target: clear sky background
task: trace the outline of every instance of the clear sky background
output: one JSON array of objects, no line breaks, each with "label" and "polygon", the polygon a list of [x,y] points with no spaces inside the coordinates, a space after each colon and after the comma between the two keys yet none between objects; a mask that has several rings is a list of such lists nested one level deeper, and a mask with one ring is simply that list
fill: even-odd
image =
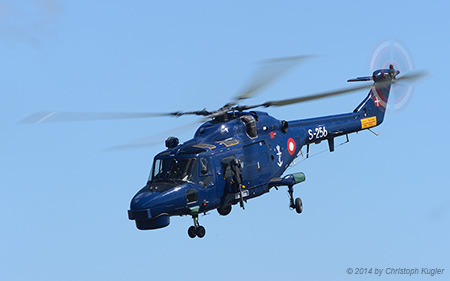
[{"label": "clear sky background", "polygon": [[[450,209],[448,108],[450,100],[448,86],[450,7],[449,1],[275,1],[99,1],[0,1],[0,160],[0,280],[345,280],[365,280],[376,277],[347,275],[346,268],[444,268],[444,275],[430,277],[381,275],[377,280],[450,280]],[[428,70],[432,75],[416,85],[403,106],[389,110],[382,125],[374,129],[378,137],[367,131],[350,135],[350,143],[339,147],[333,153],[323,152],[290,168],[289,172],[305,172],[308,181],[296,186],[295,194],[303,199],[304,213],[299,215],[289,209],[287,191],[282,188],[249,201],[244,211],[235,206],[230,215],[224,218],[215,211],[199,218],[207,233],[204,239],[189,239],[187,229],[192,223],[191,217],[172,217],[169,227],[154,231],[139,231],[127,217],[130,199],[146,182],[154,155],[164,149],[165,134],[157,145],[131,150],[106,151],[111,147],[192,123],[196,117],[22,125],[16,123],[36,111],[165,112],[220,107],[244,87],[261,60],[276,57],[310,54],[318,56],[306,61],[248,103],[255,103],[310,94],[348,86],[347,79],[372,74],[371,61],[385,41],[392,47],[388,57],[397,60],[399,70]],[[270,110],[270,114],[279,119],[291,120],[352,111],[366,95],[367,90],[348,95]],[[193,137],[194,126],[180,132],[171,132],[183,141]],[[397,86],[390,98],[401,100],[407,86]],[[324,143],[311,147],[313,154],[328,149]],[[414,62],[412,67],[408,65],[407,56]],[[375,63],[385,64],[383,56]]]}]

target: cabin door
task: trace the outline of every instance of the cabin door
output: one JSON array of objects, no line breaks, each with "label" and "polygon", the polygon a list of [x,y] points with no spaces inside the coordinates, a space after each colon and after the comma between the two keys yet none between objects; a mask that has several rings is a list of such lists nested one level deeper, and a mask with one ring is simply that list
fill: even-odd
[{"label": "cabin door", "polygon": [[264,140],[243,147],[243,161],[241,161],[241,165],[243,181],[243,185],[249,188],[255,187],[266,183],[270,177],[270,170],[268,154],[268,149],[266,144]]}]

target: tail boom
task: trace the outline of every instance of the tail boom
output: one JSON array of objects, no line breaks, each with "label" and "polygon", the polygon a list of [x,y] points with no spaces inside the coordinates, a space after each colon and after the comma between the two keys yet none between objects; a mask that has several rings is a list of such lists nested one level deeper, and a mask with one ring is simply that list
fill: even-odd
[{"label": "tail boom", "polygon": [[[375,81],[366,97],[353,112],[349,113],[322,117],[299,120],[289,122],[289,127],[294,128],[296,127],[300,129],[299,135],[307,136],[302,143],[305,144],[317,143],[326,139],[331,143],[335,137],[367,129],[380,125],[383,121],[386,110],[392,82],[399,71],[392,68],[376,70],[370,79]],[[348,81],[367,81],[368,77],[359,77]]]}]

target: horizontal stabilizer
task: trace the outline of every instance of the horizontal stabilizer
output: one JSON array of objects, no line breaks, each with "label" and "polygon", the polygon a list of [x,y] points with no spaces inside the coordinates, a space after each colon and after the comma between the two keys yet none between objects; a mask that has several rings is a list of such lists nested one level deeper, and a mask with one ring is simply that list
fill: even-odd
[{"label": "horizontal stabilizer", "polygon": [[355,82],[368,81],[372,81],[373,79],[373,77],[371,76],[366,76],[364,77],[359,77],[352,79],[347,80],[347,82]]}]

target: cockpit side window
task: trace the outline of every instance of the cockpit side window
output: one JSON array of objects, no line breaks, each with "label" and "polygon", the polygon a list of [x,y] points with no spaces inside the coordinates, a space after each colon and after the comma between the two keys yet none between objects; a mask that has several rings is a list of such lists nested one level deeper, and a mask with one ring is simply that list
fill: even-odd
[{"label": "cockpit side window", "polygon": [[201,185],[205,186],[209,186],[212,182],[212,175],[210,163],[208,158],[206,157],[201,157],[199,160],[200,171],[199,182]]},{"label": "cockpit side window", "polygon": [[246,132],[249,137],[252,138],[252,139],[257,137],[257,135],[256,122],[254,117],[250,115],[245,115],[240,118],[243,123],[244,123]]}]

